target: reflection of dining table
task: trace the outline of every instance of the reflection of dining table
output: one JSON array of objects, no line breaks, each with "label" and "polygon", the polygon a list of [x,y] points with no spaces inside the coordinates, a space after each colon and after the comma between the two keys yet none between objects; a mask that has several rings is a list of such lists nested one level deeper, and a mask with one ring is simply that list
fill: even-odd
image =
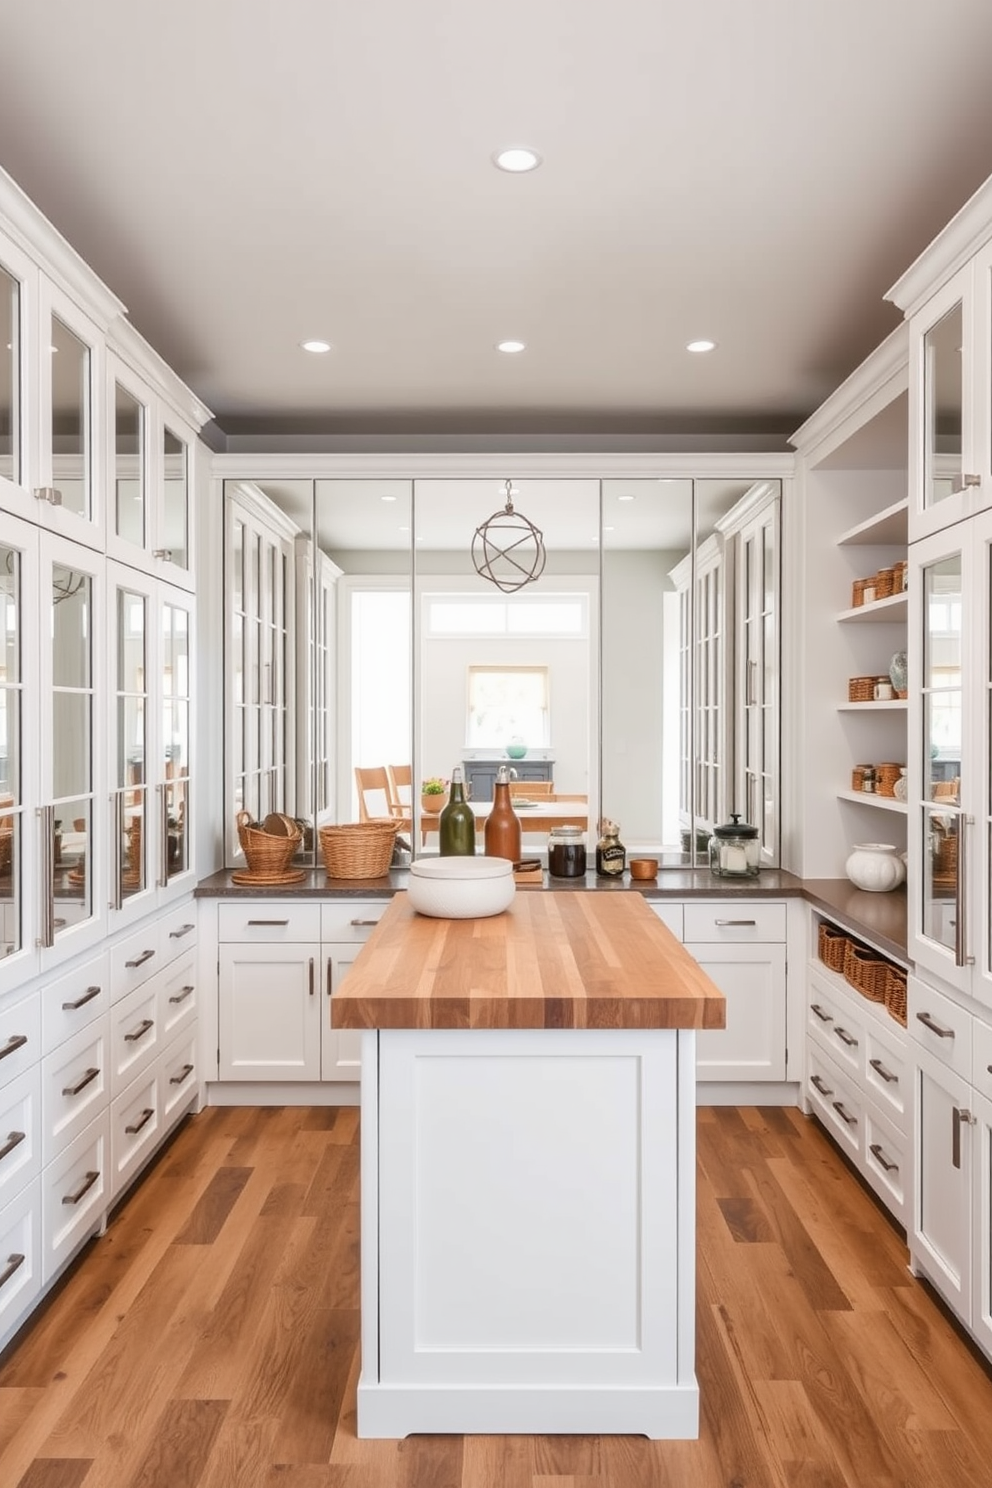
[{"label": "reflection of dining table", "polygon": [[[516,802],[514,808],[520,822],[522,834],[547,834],[551,828],[559,826],[574,826],[588,831],[588,802],[584,800],[572,801],[542,801],[536,798],[534,803],[524,806]],[[420,820],[422,840],[426,842],[428,834],[438,832],[439,814],[422,813]],[[492,802],[473,802],[469,803],[475,816],[477,829],[482,829],[493,806]]]}]

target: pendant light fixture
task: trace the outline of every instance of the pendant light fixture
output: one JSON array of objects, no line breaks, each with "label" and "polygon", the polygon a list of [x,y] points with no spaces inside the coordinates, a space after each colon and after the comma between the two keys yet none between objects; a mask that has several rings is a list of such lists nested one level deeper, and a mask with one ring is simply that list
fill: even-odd
[{"label": "pendant light fixture", "polygon": [[544,569],[546,558],[543,534],[536,526],[514,508],[512,499],[514,492],[510,479],[504,482],[505,508],[496,512],[477,528],[472,541],[472,560],[478,574],[506,593],[514,592],[539,578]]}]

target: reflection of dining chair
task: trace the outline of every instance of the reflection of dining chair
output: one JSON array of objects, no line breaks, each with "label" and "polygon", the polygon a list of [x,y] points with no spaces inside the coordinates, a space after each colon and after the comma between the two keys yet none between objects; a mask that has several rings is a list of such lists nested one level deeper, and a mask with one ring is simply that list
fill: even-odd
[{"label": "reflection of dining chair", "polygon": [[[396,822],[400,831],[409,831],[411,824],[411,814],[400,805],[399,810],[393,809],[389,778],[385,767],[355,767],[354,771],[357,790],[360,822],[390,820]],[[365,798],[372,797],[371,802]]]},{"label": "reflection of dining chair", "polygon": [[[386,769],[389,785],[390,807],[393,815],[408,816],[412,808],[412,769],[410,765],[387,765]],[[406,795],[402,794],[405,789]]]},{"label": "reflection of dining chair", "polygon": [[511,797],[516,796],[522,798],[533,798],[537,797],[546,798],[554,796],[554,786],[552,781],[515,781],[511,779],[510,785]]}]

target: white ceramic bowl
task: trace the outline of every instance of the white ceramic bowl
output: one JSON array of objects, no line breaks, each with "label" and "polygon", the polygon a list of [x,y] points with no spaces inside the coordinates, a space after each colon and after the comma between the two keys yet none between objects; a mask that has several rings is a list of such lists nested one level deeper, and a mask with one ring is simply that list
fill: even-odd
[{"label": "white ceramic bowl", "polygon": [[408,889],[410,903],[417,912],[431,917],[458,918],[488,917],[503,912],[513,900],[516,888],[512,863],[507,859],[483,856],[452,856],[416,860],[410,865]]}]

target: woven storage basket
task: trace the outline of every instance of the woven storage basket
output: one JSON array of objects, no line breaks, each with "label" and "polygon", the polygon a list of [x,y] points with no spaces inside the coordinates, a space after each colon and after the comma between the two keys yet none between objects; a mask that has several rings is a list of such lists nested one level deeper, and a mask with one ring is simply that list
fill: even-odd
[{"label": "woven storage basket", "polygon": [[861,607],[865,602],[865,590],[870,586],[874,590],[874,578],[869,579],[857,579],[853,581],[852,590],[852,607]]},{"label": "woven storage basket", "polygon": [[896,574],[893,567],[879,569],[875,576],[876,599],[888,598],[895,592]]},{"label": "woven storage basket", "polygon": [[849,940],[846,948],[843,975],[848,984],[871,1001],[885,1003],[885,986],[888,964],[873,952]]},{"label": "woven storage basket", "polygon": [[887,964],[886,970],[884,1004],[889,1014],[904,1027],[907,1025],[907,973],[903,969]]},{"label": "woven storage basket", "polygon": [[6,876],[10,872],[12,863],[12,854],[13,832],[12,828],[0,828],[0,875]]},{"label": "woven storage basket", "polygon": [[958,871],[958,836],[955,834],[940,835],[935,849],[932,874],[932,880],[934,887],[954,889],[957,883]]},{"label": "woven storage basket", "polygon": [[818,928],[818,958],[833,971],[843,975],[848,938],[844,933],[822,920]]},{"label": "woven storage basket", "polygon": [[387,822],[369,822],[322,827],[319,832],[321,850],[328,876],[332,878],[377,878],[386,875],[389,871],[398,824]]},{"label": "woven storage basket", "polygon": [[852,789],[855,791],[864,791],[866,774],[870,769],[873,773],[874,766],[857,765],[852,768]]},{"label": "woven storage basket", "polygon": [[249,872],[258,876],[277,877],[285,873],[301,841],[301,835],[298,831],[292,836],[270,834],[252,822],[248,812],[242,811],[236,816],[239,839],[244,852]]},{"label": "woven storage basket", "polygon": [[862,702],[874,700],[874,691],[876,680],[875,676],[857,676],[849,679],[848,690],[848,701],[853,702]]},{"label": "woven storage basket", "polygon": [[894,797],[894,784],[899,780],[903,767],[893,763],[886,762],[876,766],[876,793],[881,796]]}]

